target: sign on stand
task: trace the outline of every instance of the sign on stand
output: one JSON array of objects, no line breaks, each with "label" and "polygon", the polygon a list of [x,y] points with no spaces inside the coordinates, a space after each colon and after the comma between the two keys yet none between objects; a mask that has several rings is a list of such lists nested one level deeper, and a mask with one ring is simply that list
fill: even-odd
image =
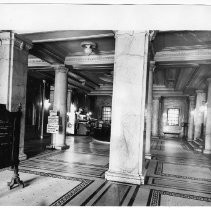
[{"label": "sign on stand", "polygon": [[59,131],[59,125],[53,125],[47,124],[47,133],[58,133]]},{"label": "sign on stand", "polygon": [[48,124],[54,124],[59,125],[59,116],[48,116]]},{"label": "sign on stand", "polygon": [[50,116],[48,116],[47,132],[48,133],[58,133],[59,131],[59,116],[57,116],[57,110],[50,110]]}]

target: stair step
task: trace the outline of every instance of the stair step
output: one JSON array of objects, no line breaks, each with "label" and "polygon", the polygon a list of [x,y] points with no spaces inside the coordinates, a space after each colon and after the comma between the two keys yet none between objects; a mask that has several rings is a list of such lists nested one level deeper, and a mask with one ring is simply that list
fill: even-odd
[{"label": "stair step", "polygon": [[191,149],[198,152],[202,152],[204,150],[198,146],[194,141],[188,142],[189,146],[190,148],[191,146]]},{"label": "stair step", "polygon": [[203,139],[199,138],[195,139],[199,142],[203,143],[205,141]]},{"label": "stair step", "polygon": [[189,146],[191,146],[192,149],[196,148],[196,145],[191,141],[192,142],[188,142]]},{"label": "stair step", "polygon": [[195,145],[194,146],[194,147],[198,147],[199,146],[195,141],[191,141],[191,144]]},{"label": "stair step", "polygon": [[195,144],[199,147],[202,148],[204,147],[203,143],[196,140],[193,141],[194,143]]},{"label": "stair step", "polygon": [[203,152],[203,149],[201,148],[195,148],[194,151],[201,152]]}]

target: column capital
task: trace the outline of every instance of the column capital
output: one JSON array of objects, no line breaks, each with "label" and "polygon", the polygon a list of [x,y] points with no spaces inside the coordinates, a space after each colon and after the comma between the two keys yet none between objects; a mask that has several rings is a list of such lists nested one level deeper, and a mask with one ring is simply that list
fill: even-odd
[{"label": "column capital", "polygon": [[28,40],[24,39],[24,38],[17,34],[15,34],[14,37],[14,46],[20,50],[24,50],[28,52],[32,47],[32,42]]},{"label": "column capital", "polygon": [[14,33],[13,31],[3,31],[1,32],[0,33],[0,46],[4,45],[8,45],[11,44],[11,41],[14,45],[14,47],[20,50],[22,50],[29,51],[32,47],[32,42],[30,40],[26,39],[19,35]]},{"label": "column capital", "polygon": [[55,71],[58,71],[62,73],[66,73],[66,75],[69,70],[67,67],[66,68],[64,64],[56,64],[51,66],[53,67]]},{"label": "column capital", "polygon": [[158,32],[158,30],[150,30],[149,33],[149,37],[150,41],[153,41],[155,38]]},{"label": "column capital", "polygon": [[196,90],[197,95],[199,93],[205,93],[205,91],[203,90]]},{"label": "column capital", "polygon": [[155,65],[155,61],[150,61],[150,65],[149,70],[154,72],[156,66]]},{"label": "column capital", "polygon": [[153,100],[160,100],[161,96],[153,96]]},{"label": "column capital", "polygon": [[115,36],[115,38],[118,38],[120,36],[125,36],[123,35],[132,36],[136,34],[141,34],[139,33],[143,34],[143,33],[147,34],[149,32],[145,31],[136,31],[130,30],[132,31],[128,31],[124,30],[126,31],[122,30],[116,30],[115,32],[114,30]]},{"label": "column capital", "polygon": [[189,100],[191,101],[195,101],[195,96],[189,96]]}]

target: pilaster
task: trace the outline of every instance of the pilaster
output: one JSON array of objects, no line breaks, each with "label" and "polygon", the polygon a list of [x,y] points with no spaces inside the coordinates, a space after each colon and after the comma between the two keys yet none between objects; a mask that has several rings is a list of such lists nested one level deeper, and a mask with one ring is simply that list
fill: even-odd
[{"label": "pilaster", "polygon": [[194,133],[194,139],[200,138],[201,136],[202,125],[204,121],[204,111],[202,110],[202,106],[203,106],[206,100],[206,92],[205,94],[204,90],[196,90],[196,95],[197,93],[196,100],[196,107],[194,117],[194,128],[195,126]]},{"label": "pilaster", "polygon": [[157,137],[158,139],[159,135],[159,116],[160,100],[160,96],[154,96],[153,99],[153,104],[152,111],[153,109],[152,113],[153,111],[152,120],[152,136],[156,138]]},{"label": "pilaster", "polygon": [[26,155],[24,153],[25,124],[26,99],[27,72],[28,68],[28,51],[32,46],[31,42],[16,34],[11,31],[1,31],[0,34],[0,93],[0,103],[5,105],[9,111],[15,111],[20,103],[22,107],[22,112],[20,134],[20,160],[26,159]]},{"label": "pilaster", "polygon": [[192,141],[193,140],[194,128],[194,119],[195,103],[195,96],[189,96],[189,112],[188,127],[188,141]]},{"label": "pilaster", "polygon": [[208,85],[207,102],[207,117],[206,125],[205,142],[205,148],[203,152],[206,154],[211,154],[211,78],[209,78],[207,79]]},{"label": "pilaster", "polygon": [[153,72],[155,68],[155,63],[156,62],[152,61],[150,63],[148,79],[148,90],[147,107],[147,111],[146,128],[146,135],[145,152],[145,158],[147,159],[151,159],[151,153],[150,149],[151,145],[151,139],[152,121],[152,98],[153,80]]}]

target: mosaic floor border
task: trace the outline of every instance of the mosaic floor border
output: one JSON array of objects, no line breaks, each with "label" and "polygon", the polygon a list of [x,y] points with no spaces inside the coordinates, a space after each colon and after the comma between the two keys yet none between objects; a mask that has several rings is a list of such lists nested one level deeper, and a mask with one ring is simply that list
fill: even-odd
[{"label": "mosaic floor border", "polygon": [[[27,168],[33,168],[41,170],[46,170],[60,172],[65,173],[76,174],[84,176],[90,176],[98,178],[104,178],[104,174],[107,170],[109,168],[99,167],[94,168],[92,167],[82,167],[83,165],[72,164],[70,163],[68,164],[70,168],[71,166],[75,167],[75,169],[73,168],[71,172],[69,167],[68,169],[66,165],[63,166],[63,169],[61,164],[58,165],[58,164],[52,161],[52,162],[42,165],[42,162],[37,161],[33,160],[30,160],[30,161],[20,164],[20,167]],[[77,172],[74,170],[78,170]]]},{"label": "mosaic floor border", "polygon": [[[193,191],[198,193],[211,194],[211,184],[210,186],[210,190],[199,190],[201,189],[205,189],[205,188],[207,185],[207,183],[195,182],[191,182],[191,183],[185,180],[177,180],[169,178],[159,177],[149,177],[147,184],[149,186],[151,186],[160,187],[173,189],[186,191],[191,192]],[[172,184],[165,184],[165,182],[171,182],[174,184],[174,187]],[[159,180],[163,182],[162,184],[156,183],[154,182],[159,181]],[[182,187],[183,184],[186,187]],[[175,186],[175,185],[177,185],[178,183],[178,186]],[[189,184],[189,188],[188,186]]]},{"label": "mosaic floor border", "polygon": [[[155,174],[158,175],[168,177],[177,178],[186,179],[193,180],[202,181],[211,182],[211,179],[200,178],[194,177],[185,176],[172,174],[164,173],[163,172],[163,164],[162,162],[158,162],[155,170]],[[171,164],[173,164],[172,162]],[[177,165],[176,163],[175,165]]]},{"label": "mosaic floor border", "polygon": [[152,189],[150,190],[150,194],[147,204],[147,206],[160,206],[161,199],[161,195],[165,195],[177,197],[188,199],[191,199],[201,201],[211,202],[211,198],[206,197],[202,196],[197,196],[188,194],[172,192],[168,191],[158,190]]},{"label": "mosaic floor border", "polygon": [[[41,176],[56,178],[70,180],[74,181],[78,181],[81,183],[79,184],[68,192],[66,193],[51,204],[49,205],[52,206],[63,206],[73,199],[76,196],[80,193],[90,185],[94,182],[94,180],[81,178],[69,176],[60,175],[46,172],[35,171],[21,168],[20,170],[19,168],[19,172],[33,174]],[[9,169],[4,169],[7,170]]]}]

